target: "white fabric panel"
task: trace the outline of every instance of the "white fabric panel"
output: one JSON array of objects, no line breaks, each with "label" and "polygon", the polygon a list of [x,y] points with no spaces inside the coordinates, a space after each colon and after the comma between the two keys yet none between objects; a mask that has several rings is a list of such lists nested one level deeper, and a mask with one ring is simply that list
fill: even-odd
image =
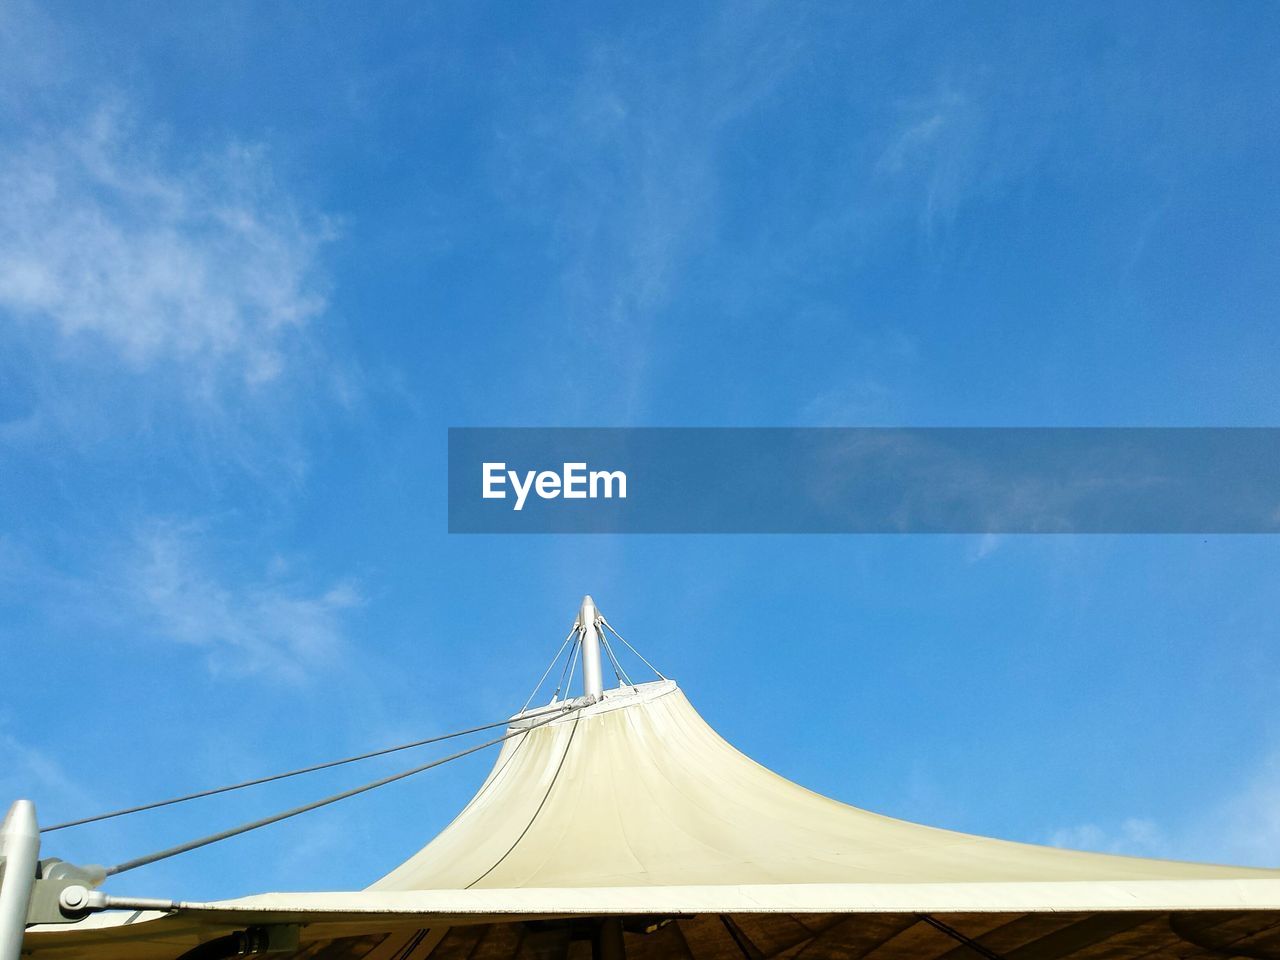
[{"label": "white fabric panel", "polygon": [[835,883],[881,884],[1103,880],[1173,880],[1280,877],[1280,871],[1183,863],[1078,852],[1009,842],[938,829],[882,816],[817,795],[767,770],[731,747],[706,724],[672,681],[609,692],[604,702],[508,742],[483,788],[452,824],[423,850],[369,888],[384,891],[477,888],[562,888]]}]

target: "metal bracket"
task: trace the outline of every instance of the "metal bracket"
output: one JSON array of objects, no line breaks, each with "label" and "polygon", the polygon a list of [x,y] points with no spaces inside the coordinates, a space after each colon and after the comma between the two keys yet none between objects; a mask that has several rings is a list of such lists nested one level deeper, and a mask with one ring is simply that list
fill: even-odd
[{"label": "metal bracket", "polygon": [[72,923],[82,918],[87,911],[66,910],[62,902],[62,892],[73,885],[91,889],[97,888],[105,879],[105,868],[97,865],[78,866],[56,858],[48,858],[40,861],[27,912],[27,924],[44,923]]}]

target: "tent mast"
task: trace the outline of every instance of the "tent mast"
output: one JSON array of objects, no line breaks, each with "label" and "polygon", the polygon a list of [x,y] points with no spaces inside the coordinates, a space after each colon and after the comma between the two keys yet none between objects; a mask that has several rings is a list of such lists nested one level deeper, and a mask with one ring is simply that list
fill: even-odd
[{"label": "tent mast", "polygon": [[601,638],[600,615],[591,596],[587,595],[583,599],[578,617],[577,625],[580,635],[583,669],[583,688],[584,696],[593,700],[599,700],[603,694],[603,684],[601,664]]},{"label": "tent mast", "polygon": [[35,882],[40,839],[34,805],[30,800],[20,799],[13,803],[0,828],[0,858],[3,862],[3,873],[0,877],[0,960],[15,960],[19,957],[31,898]]}]

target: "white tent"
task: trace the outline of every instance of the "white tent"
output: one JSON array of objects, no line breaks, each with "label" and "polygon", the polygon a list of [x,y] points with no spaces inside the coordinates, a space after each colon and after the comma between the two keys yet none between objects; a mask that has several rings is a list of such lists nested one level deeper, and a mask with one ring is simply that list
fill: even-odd
[{"label": "white tent", "polygon": [[37,958],[177,958],[206,943],[201,957],[219,956],[211,942],[253,926],[297,939],[294,956],[378,960],[535,960],[681,957],[697,960],[965,958],[975,954],[1007,960],[1232,956],[1280,959],[1280,871],[1174,862],[1076,852],[966,835],[884,817],[819,796],[759,766],[718,737],[669,679],[601,691],[597,633],[601,620],[588,599],[579,618],[587,699],[550,721],[545,710],[517,715],[489,776],[451,824],[423,849],[364,891],[320,894],[269,894],[163,911],[93,915],[75,924],[29,928],[24,948]]}]

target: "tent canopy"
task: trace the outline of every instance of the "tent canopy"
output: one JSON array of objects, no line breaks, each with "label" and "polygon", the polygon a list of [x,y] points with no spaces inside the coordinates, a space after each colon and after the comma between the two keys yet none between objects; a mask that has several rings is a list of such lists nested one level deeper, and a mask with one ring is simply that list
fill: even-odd
[{"label": "tent canopy", "polygon": [[[518,714],[488,777],[452,823],[426,846],[363,892],[268,894],[208,904],[187,904],[174,913],[96,914],[76,924],[31,928],[24,949],[39,958],[177,958],[204,943],[248,927],[299,925],[297,956],[378,960],[559,960],[678,957],[699,960],[964,958],[977,953],[1001,960],[1240,956],[1280,960],[1280,870],[1195,864],[1070,851],[963,834],[889,818],[824,798],[767,770],[730,746],[698,715],[675,682],[665,680],[608,690],[549,723],[544,711]],[[584,604],[582,640],[596,614]]]},{"label": "tent canopy", "polygon": [[996,840],[895,820],[820,796],[767,770],[730,746],[697,713],[674,681],[662,681],[607,691],[600,702],[508,742],[476,796],[437,838],[370,888],[374,890],[630,887],[832,883],[885,884],[1277,878],[1280,872],[1095,854]]}]

